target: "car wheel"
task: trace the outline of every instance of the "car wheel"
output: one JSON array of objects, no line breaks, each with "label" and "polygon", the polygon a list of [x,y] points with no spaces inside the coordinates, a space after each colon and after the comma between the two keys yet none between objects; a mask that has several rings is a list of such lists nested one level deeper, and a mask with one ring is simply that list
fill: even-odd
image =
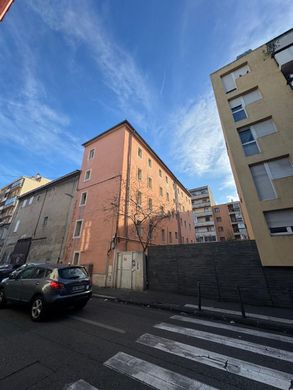
[{"label": "car wheel", "polygon": [[40,321],[44,318],[46,310],[44,301],[42,297],[40,296],[36,296],[38,297],[34,297],[31,304],[31,319],[34,321]]},{"label": "car wheel", "polygon": [[0,308],[5,307],[6,305],[6,299],[5,294],[3,289],[0,289]]},{"label": "car wheel", "polygon": [[85,300],[80,302],[79,302],[75,304],[74,303],[74,308],[78,310],[79,310],[83,309],[86,305],[88,301],[89,300]]}]

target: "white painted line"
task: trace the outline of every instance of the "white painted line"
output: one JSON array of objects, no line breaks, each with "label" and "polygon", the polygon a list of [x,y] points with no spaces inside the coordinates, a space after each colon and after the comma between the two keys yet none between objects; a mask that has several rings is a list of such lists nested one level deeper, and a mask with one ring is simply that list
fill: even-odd
[{"label": "white painted line", "polygon": [[64,390],[97,390],[99,389],[91,385],[82,379],[79,380],[69,385],[65,386]]},{"label": "white painted line", "polygon": [[223,345],[235,348],[240,349],[259,354],[286,361],[293,362],[293,352],[282,350],[268,346],[263,345],[254,343],[240,339],[225,336],[183,327],[165,323],[161,323],[154,326],[156,328],[176,333],[195,338],[201,339]]},{"label": "white painted line", "polygon": [[[288,319],[277,317],[269,316],[258,314],[246,312],[246,316],[251,318],[262,319],[275,322],[289,324],[289,325],[293,325],[293,321],[292,319]],[[239,316],[241,316],[241,312],[232,310],[218,308],[207,306],[202,306],[202,309],[205,310],[214,312],[218,312],[226,314],[231,314]],[[189,304],[184,304],[185,307],[197,309],[198,307],[197,305]]]},{"label": "white painted line", "polygon": [[216,388],[206,385],[196,380],[191,379],[187,377],[143,360],[132,356],[122,352],[121,351],[104,363],[104,365],[118,372],[126,375],[156,389],[165,390],[216,390]]},{"label": "white painted line", "polygon": [[123,334],[127,333],[126,332],[125,330],[118,328],[102,323],[86,319],[82,317],[75,316],[71,316],[69,317],[75,320],[79,321],[92,325],[107,329],[108,330],[109,330]]},{"label": "white painted line", "polygon": [[290,388],[293,375],[288,373],[279,371],[237,359],[224,355],[199,348],[164,338],[148,334],[143,334],[137,341],[138,343],[181,357],[225,371],[237,375],[281,389],[287,390]]},{"label": "white painted line", "polygon": [[200,319],[182,316],[178,315],[175,315],[170,318],[172,319],[185,322],[190,323],[197,325],[201,325],[215,328],[228,330],[230,331],[237,332],[250,335],[269,339],[284,342],[293,344],[293,337],[261,331],[247,328],[214,322],[202,320]]}]

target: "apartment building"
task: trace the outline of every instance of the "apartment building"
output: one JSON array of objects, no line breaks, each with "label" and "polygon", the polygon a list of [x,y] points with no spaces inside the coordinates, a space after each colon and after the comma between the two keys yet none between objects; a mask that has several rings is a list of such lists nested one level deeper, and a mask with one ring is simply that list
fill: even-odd
[{"label": "apartment building", "polygon": [[67,230],[71,216],[73,205],[73,201],[79,177],[80,171],[77,170],[29,191],[24,194],[19,196],[18,205],[14,213],[0,256],[0,263],[22,264],[26,262],[52,262],[57,263],[63,257]]},{"label": "apartment building", "polygon": [[33,189],[41,186],[49,182],[50,180],[43,177],[39,174],[35,174],[37,175],[31,177],[23,176],[15,180],[1,189],[0,190],[0,252],[2,247],[8,231],[10,224],[18,202],[18,197]]},{"label": "apartment building", "polygon": [[213,216],[214,221],[217,240],[218,241],[237,240],[248,239],[248,236],[244,220],[242,214],[240,206],[240,202],[236,201],[212,206]]},{"label": "apartment building", "polygon": [[215,226],[213,218],[212,206],[215,204],[214,200],[213,195],[209,186],[201,186],[203,187],[194,188],[189,190],[190,194],[191,194],[192,204],[193,219],[195,232],[196,242],[202,243],[203,242],[212,242],[217,240],[216,235]]},{"label": "apartment building", "polygon": [[293,29],[286,32],[254,50],[249,51],[240,56],[236,60],[213,73],[211,78],[231,164],[241,203],[241,206],[250,238],[255,238],[263,266],[293,266],[293,128]]},{"label": "apartment building", "polygon": [[124,251],[143,251],[142,245],[149,240],[150,245],[166,244],[173,245],[194,242],[194,231],[192,227],[192,215],[190,194],[158,156],[143,139],[128,121],[124,121],[92,139],[84,144],[84,154],[71,225],[69,229],[65,258],[65,262],[88,264],[93,263],[93,280],[95,284],[102,286],[112,286],[115,280],[115,274],[117,254]]}]

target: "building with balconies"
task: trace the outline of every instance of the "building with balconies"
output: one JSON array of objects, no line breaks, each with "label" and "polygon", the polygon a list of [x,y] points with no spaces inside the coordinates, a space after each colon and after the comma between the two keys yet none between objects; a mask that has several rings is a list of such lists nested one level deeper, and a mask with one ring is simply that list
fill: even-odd
[{"label": "building with balconies", "polygon": [[203,187],[194,188],[189,190],[191,197],[192,203],[193,219],[195,231],[196,242],[212,242],[217,240],[216,235],[215,227],[213,217],[212,206],[215,204],[213,196],[209,186],[201,186]]},{"label": "building with balconies", "polygon": [[242,214],[240,206],[240,202],[235,201],[223,204],[216,205],[212,207],[213,215],[215,226],[217,241],[238,240],[244,239],[248,239],[248,236],[245,223]]},{"label": "building with balconies", "polygon": [[293,28],[254,50],[250,50],[239,56],[236,60],[213,73],[211,77],[229,157],[241,204],[241,208],[245,219],[249,237],[255,238],[263,266],[293,266],[293,139],[292,135],[293,109]]},{"label": "building with balconies", "polygon": [[18,202],[18,197],[33,189],[43,185],[49,182],[50,180],[43,177],[39,174],[35,174],[37,175],[31,177],[23,176],[12,182],[1,189],[0,190],[0,251],[2,247],[10,225],[12,218]]}]

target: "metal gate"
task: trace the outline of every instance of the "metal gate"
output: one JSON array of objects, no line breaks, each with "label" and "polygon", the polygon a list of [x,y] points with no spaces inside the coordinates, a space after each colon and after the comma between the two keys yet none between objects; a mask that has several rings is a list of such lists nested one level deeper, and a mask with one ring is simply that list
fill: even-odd
[{"label": "metal gate", "polygon": [[144,254],[141,252],[118,252],[116,260],[116,280],[115,287],[120,288],[138,290],[143,290],[145,283],[145,263]]}]

